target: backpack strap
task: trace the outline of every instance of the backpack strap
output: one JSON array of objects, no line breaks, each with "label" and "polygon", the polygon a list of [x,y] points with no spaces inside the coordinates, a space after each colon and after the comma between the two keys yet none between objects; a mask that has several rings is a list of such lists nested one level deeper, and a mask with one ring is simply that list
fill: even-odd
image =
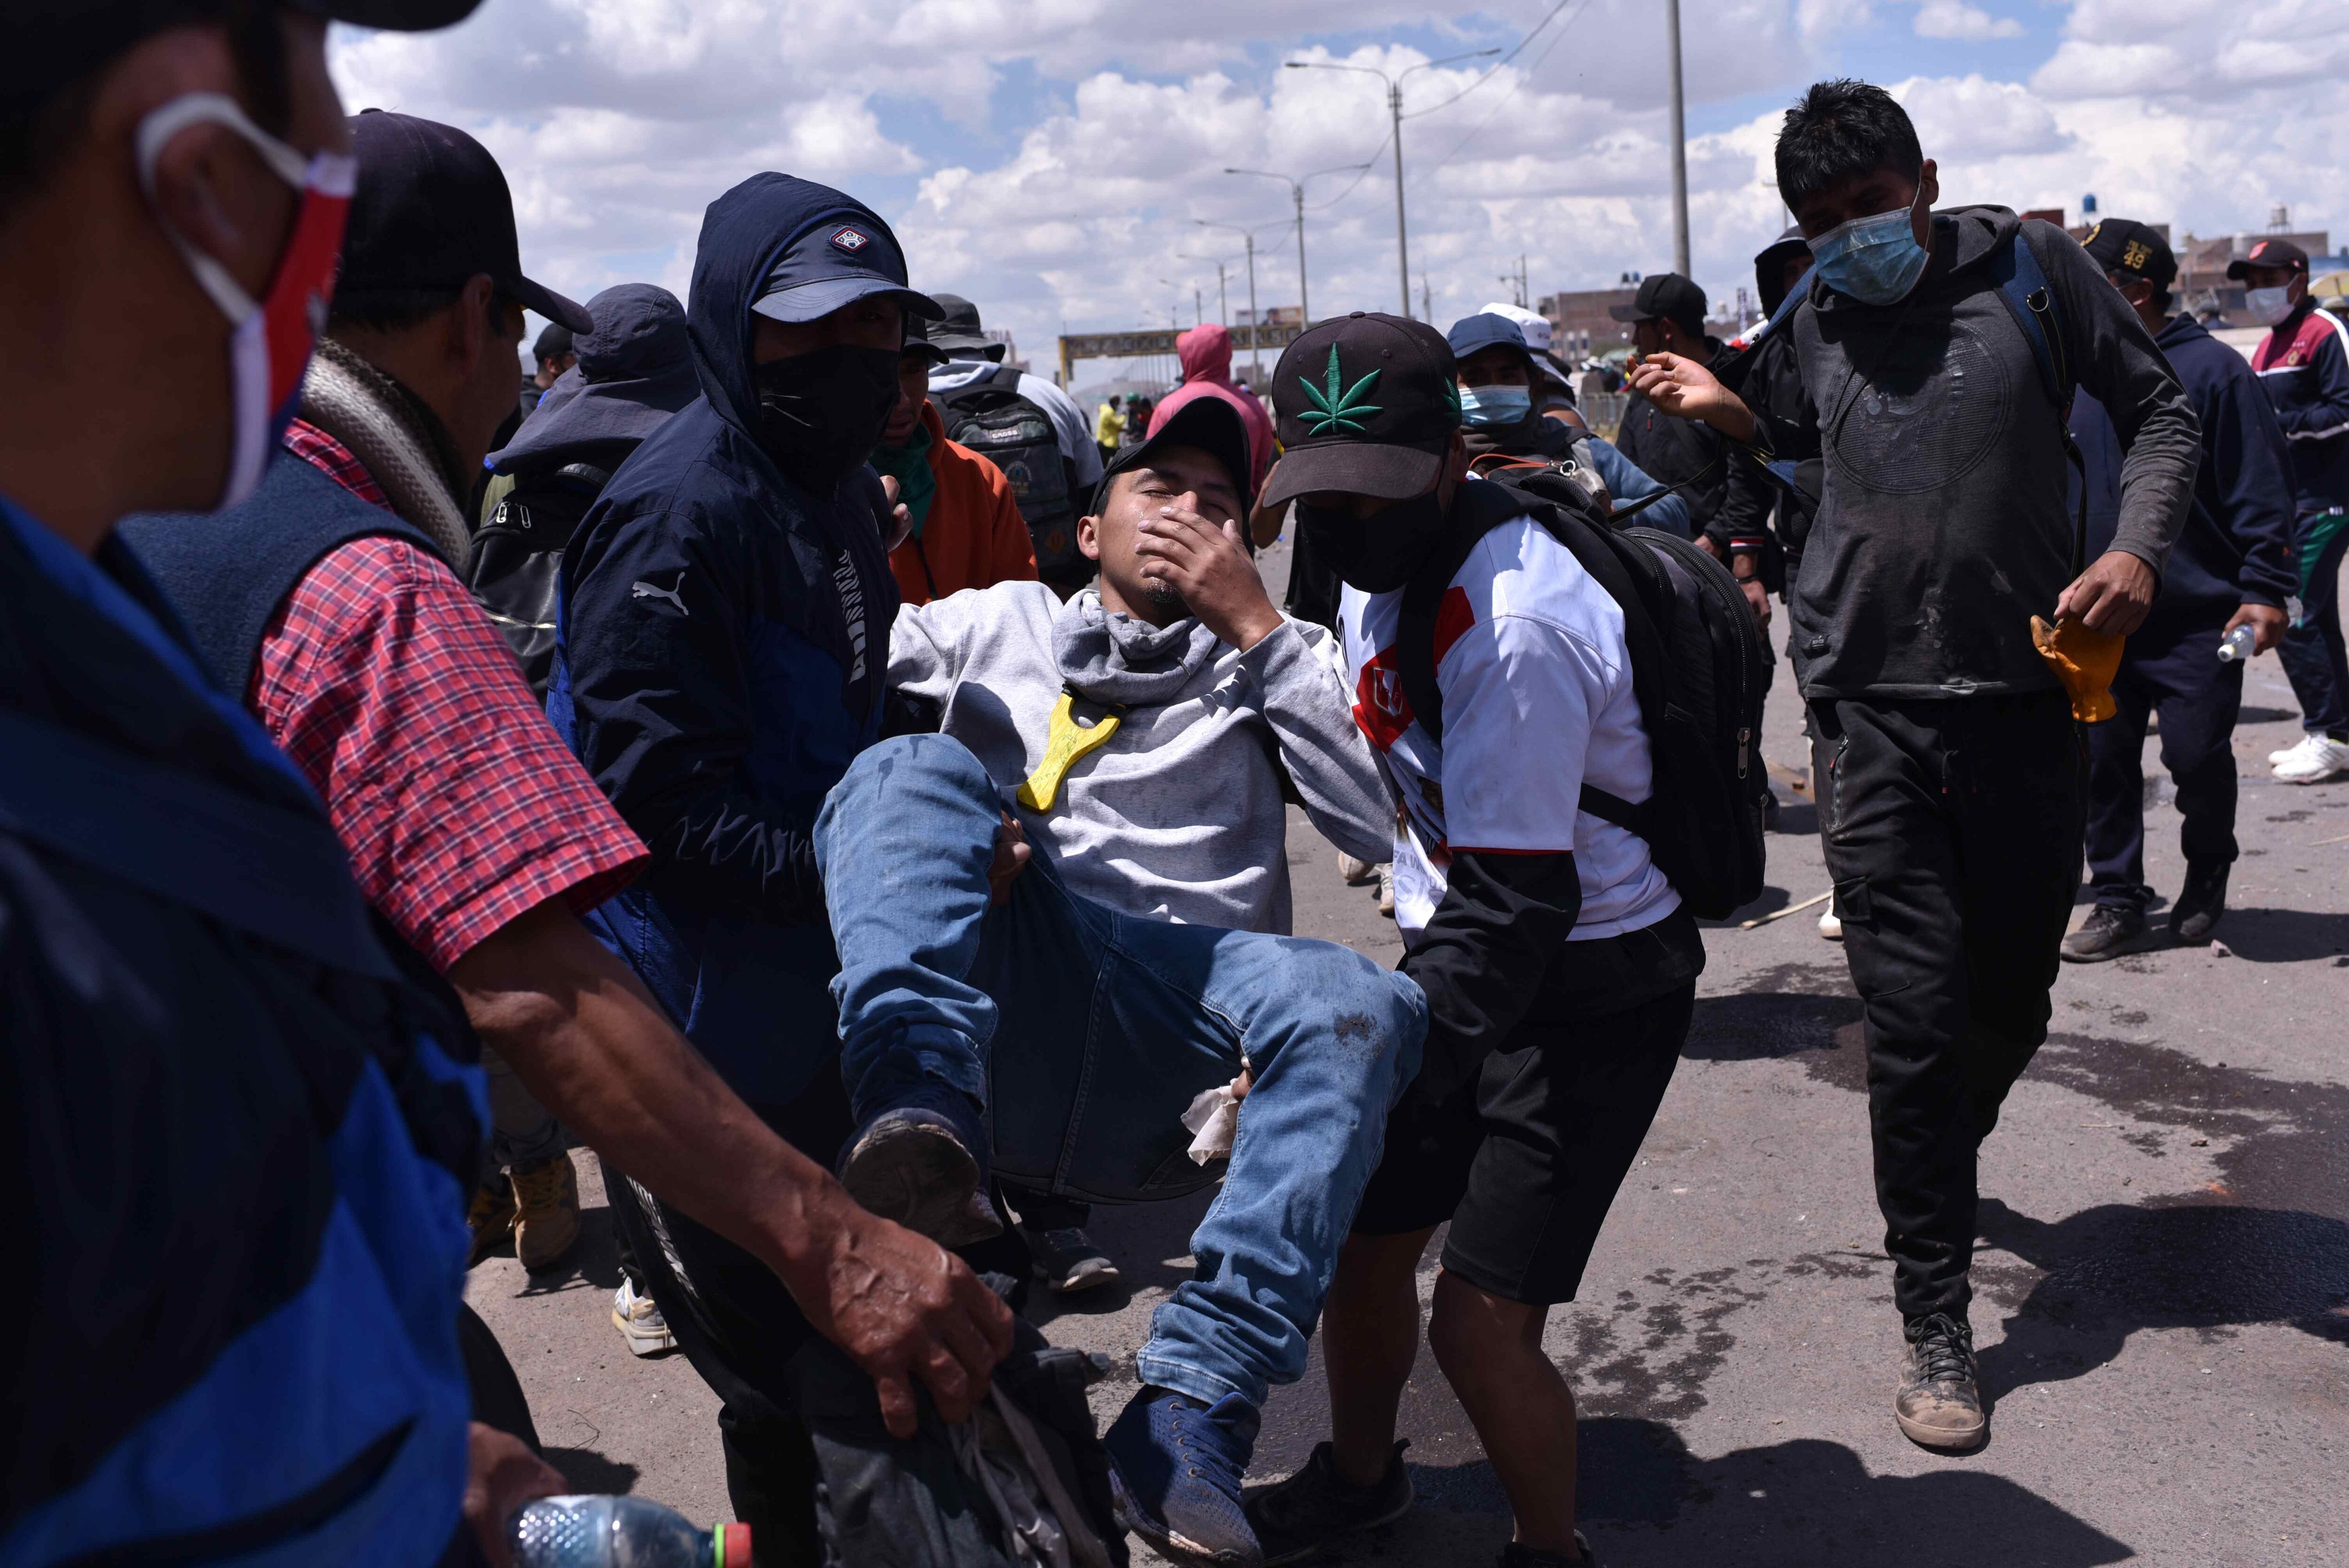
[{"label": "backpack strap", "polygon": [[[1443,731],[1443,704],[1433,648],[1434,627],[1443,597],[1469,553],[1486,532],[1520,516],[1530,516],[1565,546],[1623,612],[1635,693],[1644,726],[1651,735],[1658,732],[1669,698],[1663,684],[1666,653],[1652,613],[1610,537],[1552,503],[1496,483],[1463,485],[1454,505],[1454,539],[1428,559],[1405,587],[1397,625],[1398,676],[1413,717],[1440,747]],[[1651,838],[1647,809],[1586,782],[1579,794],[1578,809],[1645,838]],[[1628,548],[1646,549],[1633,540]]]},{"label": "backpack strap", "polygon": [[2081,477],[2080,496],[2076,508],[2072,568],[2075,576],[2086,569],[2086,491],[2085,459],[2069,431],[2069,418],[2076,384],[2068,366],[2061,321],[2050,284],[2019,226],[2009,245],[1991,258],[1991,270],[2002,299],[2032,351],[2043,388],[2055,410],[2065,455]]}]

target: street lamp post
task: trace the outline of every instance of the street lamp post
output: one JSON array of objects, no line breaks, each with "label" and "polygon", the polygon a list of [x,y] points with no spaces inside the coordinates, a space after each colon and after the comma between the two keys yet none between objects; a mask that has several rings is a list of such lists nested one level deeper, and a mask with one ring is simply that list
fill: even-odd
[{"label": "street lamp post", "polygon": [[[1412,318],[1402,159],[1402,82],[1416,71],[1501,53],[1496,46],[1416,65],[1392,77],[1381,69],[1319,61],[1285,61],[1287,68],[1321,68],[1374,75],[1387,86],[1394,171],[1401,313],[1405,319]],[[1299,199],[1301,232],[1301,192]]]},{"label": "street lamp post", "polygon": [[1248,304],[1250,318],[1249,347],[1251,356],[1252,383],[1260,385],[1262,380],[1258,335],[1260,320],[1255,284],[1253,232],[1241,226],[1205,220],[1195,220],[1199,225],[1232,230],[1242,233],[1245,240],[1248,284]]},{"label": "street lamp post", "polygon": [[1309,326],[1312,321],[1307,282],[1305,246],[1303,187],[1306,181],[1321,175],[1340,172],[1357,172],[1369,167],[1369,160],[1360,163],[1319,170],[1296,178],[1270,171],[1228,168],[1223,171],[1229,174],[1270,178],[1283,181],[1290,186],[1295,208],[1298,238],[1301,326]]},{"label": "street lamp post", "polygon": [[1690,228],[1686,171],[1684,110],[1679,0],[1666,0],[1665,17],[1670,69],[1670,152],[1675,270],[1683,277],[1692,275]]}]

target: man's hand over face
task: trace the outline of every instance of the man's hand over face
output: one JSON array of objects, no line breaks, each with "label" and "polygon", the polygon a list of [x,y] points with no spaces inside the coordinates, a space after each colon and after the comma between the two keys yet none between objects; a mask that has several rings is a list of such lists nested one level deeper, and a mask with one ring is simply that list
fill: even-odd
[{"label": "man's hand over face", "polygon": [[926,1385],[943,1418],[953,1424],[968,1419],[986,1393],[991,1370],[1012,1347],[1011,1311],[961,1262],[923,1236],[865,1212],[833,1182],[826,1187],[831,1234],[820,1279],[787,1282],[812,1326],[874,1378],[885,1422],[892,1435],[905,1440],[916,1435],[918,1417],[912,1379]]},{"label": "man's hand over face", "polygon": [[1135,549],[1143,578],[1168,585],[1181,594],[1190,611],[1223,642],[1244,653],[1282,624],[1244,546],[1237,521],[1220,523],[1179,506],[1166,505],[1141,520],[1136,530]]},{"label": "man's hand over face", "polygon": [[2135,632],[2147,618],[2158,590],[2158,580],[2152,568],[2134,554],[2113,550],[2099,557],[2057,600],[2056,619],[2077,614],[2091,631],[2124,636]]}]

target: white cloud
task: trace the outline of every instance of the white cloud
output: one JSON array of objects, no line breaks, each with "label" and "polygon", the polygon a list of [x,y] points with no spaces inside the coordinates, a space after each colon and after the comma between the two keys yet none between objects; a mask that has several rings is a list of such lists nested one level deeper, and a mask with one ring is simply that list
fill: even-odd
[{"label": "white cloud", "polygon": [[1916,35],[1926,38],[1976,42],[2021,36],[2024,31],[2022,22],[2013,17],[1994,17],[1980,7],[1955,0],[1923,0],[1913,25]]},{"label": "white cloud", "polygon": [[[1289,57],[1402,72],[1429,58],[1509,41],[1544,8],[1530,1],[1431,16],[1416,0],[492,0],[464,26],[425,37],[336,32],[335,65],[347,101],[403,108],[466,127],[496,151],[514,189],[526,266],[576,298],[628,277],[684,288],[703,207],[750,171],[779,167],[865,196],[899,229],[921,284],[967,294],[1045,364],[1053,333],[1162,322],[1195,280],[1214,312],[1215,258],[1229,259],[1234,305],[1245,298],[1240,237],[1195,220],[1257,225],[1259,302],[1296,303],[1296,247],[1285,186],[1222,173],[1228,165],[1299,173],[1373,160],[1370,171],[1312,180],[1306,234],[1316,311],[1396,306],[1393,199],[1383,86],[1371,76],[1279,67]],[[2017,37],[2010,0],[1708,0],[1685,6],[1685,73],[1697,134],[1688,148],[1695,273],[1718,300],[1750,280],[1750,256],[1782,226],[1770,158],[1783,102],[1856,53],[1910,59],[1916,74],[1896,86],[1941,169],[1948,200],[2073,207],[2093,189],[2106,211],[2212,232],[2260,223],[2278,201],[2311,224],[2349,220],[2349,173],[2320,152],[2349,136],[2349,108],[2333,83],[2349,71],[2349,0],[2242,0],[2220,15],[2204,0],[2070,0],[2056,46],[2023,81],[1960,72],[1951,45]],[[1491,299],[1523,253],[1538,294],[1671,264],[1661,15],[1653,0],[1582,0],[1529,49],[1479,84],[1486,59],[1413,72],[1403,128],[1414,307],[1424,273],[1443,321]],[[1723,128],[1714,106],[1728,101],[1744,117]]]}]

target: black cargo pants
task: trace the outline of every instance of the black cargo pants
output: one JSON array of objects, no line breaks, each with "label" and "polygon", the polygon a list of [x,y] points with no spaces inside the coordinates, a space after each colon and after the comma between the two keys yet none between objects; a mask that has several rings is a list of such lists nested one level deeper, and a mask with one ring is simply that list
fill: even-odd
[{"label": "black cargo pants", "polygon": [[2079,731],[2062,692],[1928,700],[1815,700],[1810,707],[1824,848],[1853,981],[1863,1001],[1875,1178],[1894,1268],[1894,1298],[1904,1316],[1966,1313],[1977,1202],[1976,1157],[2008,1091],[2046,1035],[2059,952],[2082,872],[2085,762]]}]

